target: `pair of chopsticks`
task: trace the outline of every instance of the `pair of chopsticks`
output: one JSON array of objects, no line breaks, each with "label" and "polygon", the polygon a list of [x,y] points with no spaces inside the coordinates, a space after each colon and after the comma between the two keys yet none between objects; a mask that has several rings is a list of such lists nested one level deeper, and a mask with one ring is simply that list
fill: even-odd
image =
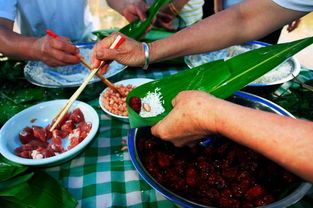
[{"label": "pair of chopsticks", "polygon": [[[55,121],[50,129],[50,131],[53,131],[58,124],[64,116],[68,111],[71,106],[81,93],[87,85],[89,82],[98,71],[100,68],[109,63],[107,63],[103,61],[98,68],[94,69],[91,68],[93,67],[90,67],[91,71],[91,73],[87,76],[82,84],[71,97],[64,106],[61,110],[55,117],[52,121],[56,120]],[[125,37],[119,36],[115,39],[115,40],[110,47],[110,49],[115,49],[119,47],[125,40]]]},{"label": "pair of chopsticks", "polygon": [[[123,92],[120,91],[115,85],[105,78],[98,72],[97,71],[96,75],[100,80],[110,88],[117,92],[122,96],[124,96]],[[82,64],[84,65],[91,71],[93,70],[92,66],[90,66],[87,62],[82,56],[78,54],[74,54],[76,57],[80,59]],[[46,33],[50,36],[54,38],[58,38],[60,37],[51,30],[46,30]],[[108,65],[111,61],[109,63],[107,62],[102,64],[99,68],[101,68],[106,64]],[[125,39],[125,37],[121,37],[124,39]],[[116,47],[119,47],[120,43],[119,45]]]}]

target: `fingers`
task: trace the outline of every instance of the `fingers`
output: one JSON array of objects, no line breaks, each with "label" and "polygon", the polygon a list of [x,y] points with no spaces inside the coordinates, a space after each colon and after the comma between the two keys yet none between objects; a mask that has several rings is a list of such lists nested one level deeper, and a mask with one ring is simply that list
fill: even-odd
[{"label": "fingers", "polygon": [[139,7],[135,7],[135,10],[138,15],[140,20],[143,21],[147,20],[146,19],[146,14],[145,14],[148,8],[149,7],[145,4],[141,4]]},{"label": "fingers", "polygon": [[51,56],[55,59],[65,64],[62,65],[74,64],[78,63],[80,60],[75,56],[71,54],[65,53],[64,52],[64,51],[56,49],[51,49]]},{"label": "fingers", "polygon": [[106,73],[109,66],[109,64],[105,64],[100,70],[100,72],[102,75]]},{"label": "fingers", "polygon": [[175,31],[176,29],[176,28],[170,25],[173,23],[168,23],[160,21],[158,21],[158,25],[162,27],[167,30],[171,31]]},{"label": "fingers", "polygon": [[190,91],[183,91],[181,92],[180,92],[173,98],[171,102],[172,102],[172,106],[175,107],[181,99],[185,98],[183,97],[187,95],[188,97],[188,93],[192,92]]},{"label": "fingers", "polygon": [[73,54],[79,53],[79,49],[71,43],[71,41],[67,38],[63,37],[55,38],[51,38],[51,36],[49,42],[51,47],[58,50],[63,51],[68,53]]},{"label": "fingers", "polygon": [[61,66],[73,64],[76,64],[80,62],[80,59],[73,55],[79,52],[79,49],[71,43],[69,39],[64,37],[57,38],[53,38],[49,36],[45,36],[41,38],[40,38],[34,43],[34,47],[32,48],[38,59],[50,66]]},{"label": "fingers", "polygon": [[[106,60],[114,60],[112,59],[116,58],[117,52],[115,49],[109,49],[110,45],[113,43],[112,39],[113,39],[110,35],[109,37],[104,39],[100,42],[95,45],[91,53],[91,62],[93,67],[96,68],[100,66],[101,61]],[[114,39],[115,41],[115,38]]]},{"label": "fingers", "polygon": [[123,9],[122,13],[125,18],[130,22],[132,22],[139,18],[141,21],[145,21],[146,20],[146,16],[145,12],[147,11],[148,7],[148,5],[142,1],[134,3],[128,5],[127,7]]},{"label": "fingers", "polygon": [[[169,134],[169,132],[167,128],[171,128],[164,124],[163,120],[159,122],[151,128],[151,133],[155,136],[161,138],[166,141],[170,141],[172,143],[177,147],[182,147],[186,145],[193,145],[198,142],[198,139],[202,137],[198,136],[189,136],[191,135],[184,136],[182,135],[177,137],[173,134],[171,133]],[[171,134],[170,138],[169,136]]]},{"label": "fingers", "polygon": [[123,15],[127,20],[127,21],[131,23],[131,22],[135,21],[138,17],[134,14],[129,11],[125,11]]}]

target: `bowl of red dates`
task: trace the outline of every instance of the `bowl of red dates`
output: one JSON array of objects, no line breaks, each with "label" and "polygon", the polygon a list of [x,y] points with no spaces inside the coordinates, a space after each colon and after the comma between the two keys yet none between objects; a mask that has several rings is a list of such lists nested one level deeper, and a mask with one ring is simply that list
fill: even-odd
[{"label": "bowl of red dates", "polygon": [[0,153],[6,158],[12,161],[23,165],[36,166],[50,166],[62,163],[71,159],[79,154],[90,143],[97,131],[99,126],[99,118],[96,111],[89,105],[80,101],[75,101],[67,113],[63,117],[56,127],[51,131],[53,120],[67,102],[67,100],[54,100],[37,104],[20,112],[7,121],[0,130]]},{"label": "bowl of red dates", "polygon": [[[236,143],[231,140],[220,135],[211,136],[207,139],[201,140],[196,146],[178,148],[171,143],[163,140],[152,135],[149,127],[131,129],[128,138],[128,144],[131,160],[138,172],[147,183],[167,198],[179,205],[185,207],[211,207],[234,208],[264,207],[268,208],[279,207],[287,207],[297,202],[308,192],[311,187],[310,183],[305,182],[295,175],[258,153],[246,147]],[[293,116],[282,108],[271,102],[255,95],[243,92],[237,92],[228,98],[229,101],[249,107],[288,116]]]}]

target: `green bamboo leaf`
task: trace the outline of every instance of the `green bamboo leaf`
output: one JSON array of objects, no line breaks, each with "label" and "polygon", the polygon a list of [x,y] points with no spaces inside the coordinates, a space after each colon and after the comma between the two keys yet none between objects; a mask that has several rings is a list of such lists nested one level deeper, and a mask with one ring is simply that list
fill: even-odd
[{"label": "green bamboo leaf", "polygon": [[[165,38],[170,36],[174,34],[176,32],[167,31],[163,29],[157,28],[152,28],[144,37],[141,41],[146,42],[151,42]],[[118,31],[118,28],[109,28],[111,29],[106,29],[94,31],[92,33],[97,36],[99,40],[101,40],[106,37],[113,33]]]},{"label": "green bamboo leaf", "polygon": [[28,169],[26,166],[23,166],[12,162],[7,160],[3,157],[0,154],[0,182],[2,182],[14,177],[22,173]]},{"label": "green bamboo leaf", "polygon": [[18,199],[23,200],[23,198],[31,197],[31,193],[32,193],[31,189],[28,183],[21,183],[15,186],[9,187],[9,188],[4,190],[0,190],[0,196],[3,197],[13,197]]},{"label": "green bamboo leaf", "polygon": [[30,173],[29,173],[22,175],[17,176],[9,180],[4,181],[0,183],[0,191],[5,190],[7,190],[12,187],[15,186],[19,185],[28,181],[34,174],[32,172]]},{"label": "green bamboo leaf", "polygon": [[[201,65],[190,70],[181,72],[146,84],[138,87],[131,91],[126,99],[129,118],[131,128],[135,128],[145,126],[149,126],[153,125],[165,117],[172,110],[171,100],[180,92],[186,90],[199,90],[208,92],[219,98],[226,98],[232,94],[277,66],[304,48],[313,43],[313,37],[312,37],[288,43],[269,46],[253,50],[237,56],[225,61],[221,60],[208,63]],[[136,96],[142,98],[146,95],[148,91],[152,92],[159,87],[159,91],[163,97],[165,112],[155,117],[143,118],[133,111],[128,104],[130,98]]]},{"label": "green bamboo leaf", "polygon": [[11,207],[18,208],[32,208],[30,207],[26,204],[24,203],[20,200],[14,197],[0,197],[0,200],[1,208],[13,208]]},{"label": "green bamboo leaf", "polygon": [[226,61],[226,64],[228,64],[232,72],[233,76],[227,80],[225,80],[225,84],[218,86],[208,92],[214,95],[221,98],[225,98],[231,95],[235,91],[233,90],[238,90],[244,87],[251,82],[260,77],[286,60],[304,48],[312,44],[313,37],[311,37],[288,43],[269,46],[261,48],[251,51],[244,53]]},{"label": "green bamboo leaf", "polygon": [[24,198],[23,201],[24,202],[35,207],[55,208],[56,207],[69,208],[73,208],[77,206],[77,201],[64,187],[59,184],[56,180],[46,173],[41,171],[34,171],[35,175],[27,182],[31,188],[32,192],[32,197]]},{"label": "green bamboo leaf", "polygon": [[29,180],[25,183],[21,183],[15,186],[12,186],[5,190],[0,190],[0,199],[5,196],[6,199],[12,199],[12,197],[21,205],[26,205],[23,207],[42,208],[40,207],[51,208],[59,207],[66,208],[73,208],[77,206],[77,202],[69,192],[54,179],[46,173],[41,171],[34,171],[34,176]]},{"label": "green bamboo leaf", "polygon": [[156,0],[150,6],[150,7],[147,11],[147,16],[146,20],[142,22],[140,19],[138,19],[127,25],[119,30],[119,32],[123,33],[123,34],[136,40],[139,40],[145,32],[151,23],[153,19],[156,15],[160,8],[167,3],[171,2],[169,1],[171,0]]},{"label": "green bamboo leaf", "polygon": [[[185,90],[193,90],[197,85],[199,90],[207,91],[220,84],[231,76],[230,70],[227,65],[223,64],[224,60],[218,60],[213,62],[207,63],[203,65],[166,77],[162,79],[153,81],[136,88],[130,92],[127,98],[126,102],[128,103],[130,98],[134,96],[140,97],[142,98],[146,95],[148,91],[153,92],[157,87],[165,100],[163,106],[165,108],[165,112],[156,117],[142,118],[127,105],[130,120],[130,124],[132,128],[140,127],[137,125],[144,126],[149,126],[154,124],[163,118],[168,114],[172,108],[171,101],[177,94],[179,92]],[[208,77],[212,78],[210,82],[205,82]],[[199,83],[204,83],[206,84],[199,85]],[[212,70],[207,70],[209,68]]]}]

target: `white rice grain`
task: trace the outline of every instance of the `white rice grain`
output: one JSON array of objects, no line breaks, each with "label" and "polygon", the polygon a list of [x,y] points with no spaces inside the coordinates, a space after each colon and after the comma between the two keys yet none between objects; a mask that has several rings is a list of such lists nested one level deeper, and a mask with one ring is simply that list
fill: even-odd
[{"label": "white rice grain", "polygon": [[[160,88],[156,88],[154,92],[152,92],[148,91],[147,95],[143,98],[141,100],[142,104],[140,114],[141,117],[154,117],[164,112],[165,110],[162,104],[164,104],[164,101],[162,96],[160,92]],[[147,111],[143,108],[143,104],[145,104],[149,105],[151,109],[149,112]]]}]

